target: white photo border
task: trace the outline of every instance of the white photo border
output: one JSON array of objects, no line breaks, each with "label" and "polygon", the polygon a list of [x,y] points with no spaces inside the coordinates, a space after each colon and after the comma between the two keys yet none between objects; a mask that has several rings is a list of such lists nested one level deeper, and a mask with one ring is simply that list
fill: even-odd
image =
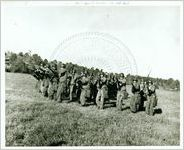
[{"label": "white photo border", "polygon": [[[35,6],[35,7],[40,6],[63,6],[126,6],[174,6],[172,5],[181,7],[180,8],[180,53],[181,51],[180,59],[182,62],[180,62],[181,73],[180,76],[180,146],[92,146],[94,147],[86,146],[79,146],[75,147],[69,146],[55,147],[51,146],[47,147],[46,146],[42,147],[6,147],[5,144],[5,68],[5,54],[4,56],[5,50],[1,49],[1,86],[0,90],[1,94],[1,101],[0,99],[1,107],[1,136],[0,140],[1,144],[1,149],[184,149],[183,146],[184,141],[183,140],[183,80],[183,49],[183,0],[171,1],[69,1],[17,1],[7,1],[3,0],[5,1],[1,1],[1,7],[11,6],[12,7],[20,6],[24,7]],[[1,45],[3,44],[1,39]],[[2,8],[1,10],[1,15],[2,13]],[[2,27],[1,30],[2,32]]]}]

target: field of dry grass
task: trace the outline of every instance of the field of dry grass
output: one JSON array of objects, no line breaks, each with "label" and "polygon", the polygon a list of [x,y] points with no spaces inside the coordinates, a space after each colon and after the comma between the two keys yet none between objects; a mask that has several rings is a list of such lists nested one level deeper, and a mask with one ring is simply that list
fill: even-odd
[{"label": "field of dry grass", "polygon": [[[36,81],[31,75],[22,74],[6,73],[6,130],[6,146],[85,146],[103,146],[144,145],[150,146],[179,145],[180,137],[180,120],[179,116],[180,112],[179,97],[179,92],[169,91],[165,91],[161,89],[157,90],[158,100],[157,113],[153,116],[146,115],[144,111],[133,114],[128,107],[130,100],[126,100],[123,111],[117,111],[115,107],[107,107],[103,110],[98,110],[93,104],[86,107],[81,107],[77,102],[65,103],[59,103],[49,100],[36,91],[35,87]],[[158,111],[162,109],[162,113]]]}]

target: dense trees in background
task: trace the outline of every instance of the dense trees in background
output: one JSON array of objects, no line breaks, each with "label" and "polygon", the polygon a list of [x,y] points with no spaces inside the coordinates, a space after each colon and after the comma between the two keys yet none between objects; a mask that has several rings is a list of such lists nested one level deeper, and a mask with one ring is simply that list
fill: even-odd
[{"label": "dense trees in background", "polygon": [[10,52],[7,53],[5,53],[5,57],[6,71],[11,72],[29,73],[33,70],[35,65],[39,65],[44,62],[43,61],[41,57],[36,54],[31,55],[30,53],[26,53],[24,54],[21,52],[18,54]]},{"label": "dense trees in background", "polygon": [[[167,79],[157,78],[150,77],[136,76],[138,80],[144,79],[144,81],[148,81],[150,79],[154,82],[157,87],[157,88],[162,87],[165,89],[172,90],[180,90],[180,84],[179,80],[175,80],[171,78]],[[135,76],[128,74],[126,77],[128,84],[131,84],[132,80]]]},{"label": "dense trees in background", "polygon": [[[30,74],[35,68],[35,65],[39,65],[43,64],[43,66],[47,64],[48,64],[48,60],[46,59],[43,60],[38,54],[31,54],[31,52],[25,53],[20,52],[20,53],[17,54],[12,52],[6,52],[5,55],[5,70],[8,72],[13,72],[26,73]],[[143,78],[146,82],[147,81],[150,79],[154,82],[157,87],[163,87],[164,89],[173,90],[180,90],[180,82],[171,78],[167,79],[156,78],[148,77],[137,76],[136,77],[139,81]],[[73,68],[77,68],[76,69],[78,72],[79,73],[83,71],[85,69],[87,69],[86,67],[77,65],[78,64],[73,64],[70,62],[71,63],[66,63],[67,70],[69,71]],[[100,72],[102,72],[102,70],[95,68],[91,67],[93,68],[88,69],[88,71],[90,74],[94,74],[95,75]],[[127,84],[131,84],[134,77],[136,76],[132,75],[128,74],[126,77],[127,81]],[[55,61],[57,62],[56,59]]]}]

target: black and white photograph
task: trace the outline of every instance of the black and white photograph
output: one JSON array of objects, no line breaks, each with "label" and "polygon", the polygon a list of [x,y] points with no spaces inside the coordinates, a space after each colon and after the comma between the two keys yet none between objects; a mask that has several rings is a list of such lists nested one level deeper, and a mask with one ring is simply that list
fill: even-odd
[{"label": "black and white photograph", "polygon": [[1,126],[1,148],[7,149],[20,148],[27,148],[50,149],[54,148],[65,149],[71,148],[104,149],[136,149],[164,149],[171,148],[180,150],[183,146],[183,1],[1,1]]}]

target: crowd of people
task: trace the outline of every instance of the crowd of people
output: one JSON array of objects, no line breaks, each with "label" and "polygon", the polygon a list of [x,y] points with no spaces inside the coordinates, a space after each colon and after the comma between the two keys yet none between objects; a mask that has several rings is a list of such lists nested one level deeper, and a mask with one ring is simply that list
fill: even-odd
[{"label": "crowd of people", "polygon": [[[116,99],[116,106],[118,110],[122,110],[123,101],[128,98],[130,94],[127,91],[126,78],[123,73],[118,74],[108,73],[101,70],[97,72],[89,72],[89,69],[85,68],[80,72],[75,65],[69,69],[67,69],[66,64],[61,62],[53,61],[45,65],[36,66],[33,72],[33,76],[37,79],[36,89],[44,96],[47,97],[51,100],[54,100],[58,102],[61,102],[69,97],[68,103],[74,100],[78,100],[81,106],[86,106],[89,101],[94,103],[98,109],[104,109],[105,101],[111,99]],[[138,111],[144,110],[144,101],[146,101],[145,112],[149,115],[154,115],[154,108],[157,104],[156,90],[155,86],[151,80],[147,81],[143,80],[139,81],[135,78],[132,82],[131,89],[132,95],[130,99],[130,109],[134,114]]]}]

